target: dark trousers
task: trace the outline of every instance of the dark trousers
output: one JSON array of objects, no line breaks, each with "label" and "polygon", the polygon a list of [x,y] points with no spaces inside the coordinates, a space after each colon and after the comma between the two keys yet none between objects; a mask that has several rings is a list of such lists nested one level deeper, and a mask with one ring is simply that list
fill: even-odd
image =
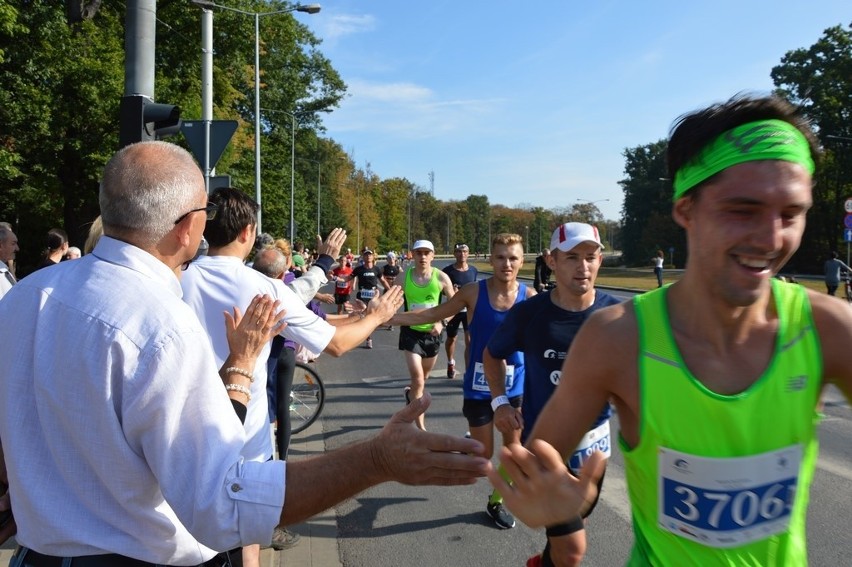
[{"label": "dark trousers", "polygon": [[[94,555],[71,557],[60,557],[41,554],[30,549],[19,546],[9,563],[9,567],[167,567],[117,554]],[[197,567],[242,567],[242,558],[241,547],[228,552],[222,552]]]},{"label": "dark trousers", "polygon": [[276,447],[280,460],[286,460],[291,438],[290,403],[290,396],[293,384],[296,362],[295,351],[290,348],[284,347],[279,355],[277,362],[276,393],[276,418],[277,424]]}]

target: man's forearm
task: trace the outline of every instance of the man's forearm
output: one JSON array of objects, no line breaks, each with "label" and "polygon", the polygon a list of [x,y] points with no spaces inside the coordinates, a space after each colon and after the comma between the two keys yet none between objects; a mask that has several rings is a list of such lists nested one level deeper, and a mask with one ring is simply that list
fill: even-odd
[{"label": "man's forearm", "polygon": [[288,461],[286,468],[286,481],[285,502],[281,516],[281,524],[290,525],[299,523],[373,486],[391,479],[382,474],[375,462],[373,440],[362,442],[311,458]]},{"label": "man's forearm", "polygon": [[505,380],[507,367],[504,359],[500,359],[493,357],[487,347],[483,351],[483,368],[486,380],[488,384],[492,399],[497,397],[506,395]]},{"label": "man's forearm", "polygon": [[356,347],[366,340],[379,325],[383,323],[382,318],[377,314],[368,312],[359,321],[348,324],[340,325],[335,325],[335,332],[333,337],[324,351],[333,356],[339,356],[348,351]]}]

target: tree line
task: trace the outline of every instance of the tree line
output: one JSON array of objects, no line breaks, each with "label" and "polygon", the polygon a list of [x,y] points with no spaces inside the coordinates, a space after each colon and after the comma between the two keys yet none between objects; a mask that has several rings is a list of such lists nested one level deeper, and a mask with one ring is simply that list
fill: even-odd
[{"label": "tree line", "polygon": [[[580,221],[598,224],[607,247],[622,250],[624,263],[643,266],[657,249],[672,250],[674,263],[683,265],[685,237],[671,219],[671,182],[665,178],[665,139],[625,150],[624,202],[620,219],[606,219],[592,202],[552,209],[523,204],[490,203],[486,187],[458,200],[441,201],[424,187],[404,178],[381,179],[368,165],[360,168],[336,141],[324,135],[322,116],[340,106],[346,93],[346,84],[321,50],[321,40],[289,13],[260,19],[261,155],[263,230],[277,236],[290,234],[291,175],[296,240],[311,242],[318,230],[324,234],[335,225],[347,228],[351,249],[401,250],[417,238],[431,238],[440,253],[463,241],[475,252],[486,252],[491,234],[514,231],[526,239],[528,252],[547,248],[551,231],[561,222]],[[0,0],[0,177],[5,188],[0,193],[0,219],[14,224],[21,246],[19,266],[36,265],[48,229],[63,226],[74,244],[81,243],[98,212],[98,180],[101,170],[118,145],[118,108],[124,85],[124,2],[104,0],[93,18],[69,24],[62,6],[47,0]],[[814,45],[787,53],[770,73],[779,94],[800,105],[818,127],[825,151],[803,245],[791,262],[801,271],[813,270],[830,250],[842,245],[843,202],[850,193],[852,168],[852,29],[839,26],[827,29]],[[239,122],[239,127],[217,166],[217,173],[231,175],[232,184],[254,195],[254,18],[218,10],[214,17],[214,117]],[[200,11],[184,0],[160,0],[157,4],[155,101],[180,105],[184,120],[201,117]],[[293,5],[281,1],[229,0],[228,5],[248,12],[280,10]],[[185,146],[182,135],[167,139]],[[291,171],[292,143],[297,157]]]}]

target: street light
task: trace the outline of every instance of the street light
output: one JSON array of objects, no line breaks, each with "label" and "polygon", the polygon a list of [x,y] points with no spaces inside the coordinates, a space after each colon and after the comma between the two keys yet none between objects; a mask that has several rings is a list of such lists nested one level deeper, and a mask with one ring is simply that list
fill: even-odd
[{"label": "street light", "polygon": [[609,199],[591,200],[587,199],[577,198],[576,201],[591,205],[602,202],[608,202],[611,200]]},{"label": "street light", "polygon": [[[204,9],[217,8],[246,15],[253,16],[255,21],[255,121],[255,199],[258,205],[257,226],[258,234],[262,231],[261,185],[260,114],[260,88],[259,65],[259,23],[260,17],[293,12],[301,12],[311,14],[317,14],[321,9],[320,4],[310,4],[306,5],[298,4],[290,8],[265,12],[252,12],[217,4],[209,0],[190,0],[195,4]],[[292,188],[291,184],[291,243],[293,235],[293,219]],[[293,127],[295,131],[295,118],[293,118],[294,123]]]},{"label": "street light", "polygon": [[[295,230],[294,217],[294,211],[295,191],[294,187],[295,155],[295,139],[296,117],[294,113],[281,110],[269,109],[262,109],[267,112],[280,113],[290,116],[291,120],[291,181],[290,204],[290,229],[289,233],[291,246],[295,244],[294,237]],[[260,205],[259,176],[259,169],[257,169],[257,184],[256,199],[259,205]],[[257,232],[261,233],[260,224],[260,206],[258,206],[258,219]],[[259,147],[257,152],[258,164],[259,162]]]},{"label": "street light", "polygon": [[310,158],[299,157],[298,159],[305,161],[311,162],[317,164],[318,168],[317,181],[317,235],[321,235],[320,215],[321,205],[320,197],[321,193],[321,162],[316,160],[308,159]]}]

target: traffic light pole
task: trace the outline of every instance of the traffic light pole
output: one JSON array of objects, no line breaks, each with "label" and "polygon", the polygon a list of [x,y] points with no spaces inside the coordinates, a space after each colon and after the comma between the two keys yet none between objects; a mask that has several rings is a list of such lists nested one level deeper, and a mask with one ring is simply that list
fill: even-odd
[{"label": "traffic light pole", "polygon": [[153,100],[155,74],[154,70],[155,50],[156,16],[156,0],[127,0],[126,6],[125,59],[125,79],[124,96],[141,95]]},{"label": "traffic light pole", "polygon": [[213,14],[211,9],[202,8],[202,57],[201,61],[202,79],[202,120],[204,124],[204,147],[203,168],[206,191],[210,194],[210,177],[214,174],[210,165],[211,125],[213,118],[212,88],[213,78]]},{"label": "traffic light pole", "polygon": [[119,146],[123,147],[136,142],[150,140],[178,132],[180,125],[180,109],[174,105],[156,104],[153,101],[155,74],[154,70],[156,19],[156,0],[127,0],[125,22],[126,26],[125,41],[125,78],[124,93],[120,107]]}]

